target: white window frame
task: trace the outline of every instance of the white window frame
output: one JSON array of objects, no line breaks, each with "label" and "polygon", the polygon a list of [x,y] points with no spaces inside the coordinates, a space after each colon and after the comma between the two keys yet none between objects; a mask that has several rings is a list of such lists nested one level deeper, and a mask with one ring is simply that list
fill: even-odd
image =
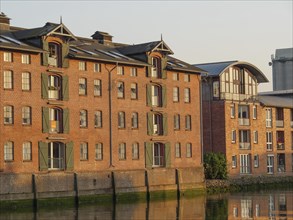
[{"label": "white window frame", "polygon": [[4,52],[3,54],[3,58],[4,62],[12,62],[13,57],[12,59],[12,53],[10,52]]},{"label": "white window frame", "polygon": [[269,154],[268,156],[267,154],[267,173],[269,174],[273,174],[274,172],[274,156],[273,154]]},{"label": "white window frame", "polygon": [[231,104],[230,107],[230,118],[235,118],[235,104]]},{"label": "white window frame", "polygon": [[31,60],[30,62],[30,55],[28,54],[22,54],[21,58],[22,62],[22,64],[30,64]]},{"label": "white window frame", "polygon": [[232,168],[236,168],[237,166],[237,155],[232,155]]},{"label": "white window frame", "polygon": [[254,168],[258,168],[259,166],[259,156],[260,155],[256,154],[254,156]]},{"label": "white window frame", "polygon": [[138,99],[138,87],[136,83],[131,83],[131,99]]},{"label": "white window frame", "polygon": [[96,143],[95,148],[95,160],[103,160],[103,144],[101,143]]},{"label": "white window frame", "polygon": [[192,118],[191,120],[191,115],[186,115],[185,118],[185,130],[191,130],[192,126],[191,124],[192,122],[191,123]]},{"label": "white window frame", "polygon": [[31,125],[31,107],[29,106],[26,106],[22,107],[22,125]]},{"label": "white window frame", "polygon": [[186,103],[190,103],[190,88],[184,88],[184,102]]},{"label": "white window frame", "polygon": [[125,128],[125,112],[121,111],[119,112],[118,113],[118,128],[122,129]]},{"label": "white window frame", "polygon": [[13,124],[14,120],[14,110],[13,106],[5,106],[3,107],[4,113],[4,124],[9,125],[9,124]]},{"label": "white window frame", "polygon": [[117,69],[117,75],[124,75],[124,67],[122,66],[118,66]]},{"label": "white window frame", "polygon": [[173,87],[173,102],[179,102],[179,87]]},{"label": "white window frame", "polygon": [[132,128],[133,129],[137,129],[138,127],[138,113],[136,112],[132,112],[131,122]]},{"label": "white window frame", "polygon": [[181,158],[181,144],[178,142],[176,142],[175,145],[175,158]]},{"label": "white window frame", "polygon": [[78,69],[81,71],[86,71],[86,62],[84,61],[79,61],[79,64]]},{"label": "white window frame", "polygon": [[82,109],[81,111],[80,109],[80,127],[82,128],[86,128],[88,125],[88,121],[87,110]]},{"label": "white window frame", "polygon": [[236,143],[236,130],[232,130],[231,135],[231,143]]},{"label": "white window frame", "polygon": [[101,96],[102,94],[102,83],[100,79],[94,79],[94,96]]},{"label": "white window frame", "polygon": [[5,143],[4,146],[4,161],[13,161],[14,159],[14,143],[10,141],[9,141]]},{"label": "white window frame", "polygon": [[138,160],[139,158],[139,143],[138,142],[134,142],[132,145],[132,160]]},{"label": "white window frame", "polygon": [[192,144],[190,143],[186,143],[186,156],[187,158],[191,158],[192,156]]},{"label": "white window frame", "polygon": [[173,81],[179,81],[179,73],[173,73]]},{"label": "white window frame", "polygon": [[99,73],[101,72],[101,63],[94,63],[94,72]]},{"label": "white window frame", "polygon": [[273,135],[272,131],[267,131],[266,134],[266,147],[267,151],[272,151],[273,149]]},{"label": "white window frame", "polygon": [[117,83],[117,97],[120,98],[124,98],[124,82],[120,82],[122,81],[118,82]]},{"label": "white window frame", "polygon": [[137,68],[133,67],[131,67],[130,70],[130,76],[135,77],[137,77]]},{"label": "white window frame", "polygon": [[269,108],[265,110],[266,112],[266,127],[272,127],[272,110],[273,109]]},{"label": "white window frame", "polygon": [[23,161],[31,161],[32,159],[32,146],[31,142],[24,142],[23,145]]},{"label": "white window frame", "polygon": [[88,160],[88,143],[84,142],[82,143],[80,143],[80,160]]},{"label": "white window frame", "polygon": [[257,106],[255,105],[253,105],[253,112],[252,110],[253,114],[253,119],[257,119]]},{"label": "white window frame", "polygon": [[95,128],[101,128],[102,126],[102,120],[103,122],[102,117],[102,111],[95,111],[95,118],[94,125],[95,123]]},{"label": "white window frame", "polygon": [[258,142],[258,131],[255,131],[253,132],[254,136],[254,143],[257,144]]},{"label": "white window frame", "polygon": [[9,70],[4,70],[3,77],[3,88],[6,89],[13,89],[13,72]]},{"label": "white window frame", "polygon": [[251,172],[250,162],[251,158],[250,159],[250,154],[241,154],[239,155],[240,157],[240,174],[250,174]]},{"label": "white window frame", "polygon": [[119,145],[118,152],[119,160],[126,160],[126,143],[122,142],[124,143],[120,143]]},{"label": "white window frame", "polygon": [[22,90],[25,91],[30,91],[31,89],[31,74],[28,72],[22,72]]},{"label": "white window frame", "polygon": [[79,95],[87,95],[87,79],[85,78],[79,78]]},{"label": "white window frame", "polygon": [[184,74],[184,82],[190,82],[190,75],[188,74]]}]

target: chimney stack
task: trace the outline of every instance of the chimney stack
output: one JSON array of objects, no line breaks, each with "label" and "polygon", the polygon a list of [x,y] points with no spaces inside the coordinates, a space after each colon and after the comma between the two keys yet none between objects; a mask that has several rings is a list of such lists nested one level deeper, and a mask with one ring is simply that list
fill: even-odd
[{"label": "chimney stack", "polygon": [[2,12],[1,11],[0,18],[0,30],[10,30],[10,18],[9,18]]},{"label": "chimney stack", "polygon": [[99,43],[104,45],[111,46],[113,45],[112,41],[112,37],[114,37],[105,32],[97,31],[91,36],[91,37],[96,40],[98,40]]}]

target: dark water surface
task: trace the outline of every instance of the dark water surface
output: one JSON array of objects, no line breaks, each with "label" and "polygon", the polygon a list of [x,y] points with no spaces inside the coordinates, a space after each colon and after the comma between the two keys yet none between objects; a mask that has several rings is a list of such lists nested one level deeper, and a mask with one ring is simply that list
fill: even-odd
[{"label": "dark water surface", "polygon": [[0,215],[0,219],[22,220],[31,219],[47,219],[81,220],[92,219],[92,220],[135,219],[149,220],[156,219],[160,220],[163,219],[215,219],[221,220],[226,219],[274,219],[293,220],[293,190],[277,190],[273,191],[236,193],[228,194],[206,195],[198,196],[191,198],[186,198],[182,197],[178,200],[166,200],[145,202],[129,203],[120,203],[104,205],[94,205],[94,204],[65,208],[58,206],[47,209],[41,209],[33,211],[28,211],[24,210],[20,211],[1,211]]}]

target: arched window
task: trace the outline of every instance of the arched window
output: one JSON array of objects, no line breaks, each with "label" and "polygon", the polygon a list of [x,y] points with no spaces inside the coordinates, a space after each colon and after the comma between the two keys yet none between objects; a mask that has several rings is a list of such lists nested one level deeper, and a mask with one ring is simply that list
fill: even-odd
[{"label": "arched window", "polygon": [[63,117],[62,119],[63,112],[62,109],[56,108],[49,108],[49,132],[52,133],[58,133],[62,132]]},{"label": "arched window", "polygon": [[151,77],[157,78],[161,78],[161,59],[158,57],[152,57],[152,66],[151,73]]},{"label": "arched window", "polygon": [[51,66],[59,67],[61,64],[61,46],[58,44],[54,42],[49,42],[49,51],[48,60],[48,64]]}]

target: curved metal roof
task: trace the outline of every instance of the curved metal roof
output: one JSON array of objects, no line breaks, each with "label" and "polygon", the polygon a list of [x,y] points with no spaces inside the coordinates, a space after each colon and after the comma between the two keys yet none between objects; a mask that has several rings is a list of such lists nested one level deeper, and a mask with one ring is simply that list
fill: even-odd
[{"label": "curved metal roof", "polygon": [[269,82],[269,81],[261,70],[260,70],[255,66],[254,65],[247,62],[241,61],[236,61],[238,60],[234,61],[219,62],[213,63],[199,64],[195,64],[193,65],[208,72],[208,75],[213,76],[217,76],[221,75],[224,71],[233,66],[245,68],[249,70],[256,78],[259,84],[260,83]]}]

